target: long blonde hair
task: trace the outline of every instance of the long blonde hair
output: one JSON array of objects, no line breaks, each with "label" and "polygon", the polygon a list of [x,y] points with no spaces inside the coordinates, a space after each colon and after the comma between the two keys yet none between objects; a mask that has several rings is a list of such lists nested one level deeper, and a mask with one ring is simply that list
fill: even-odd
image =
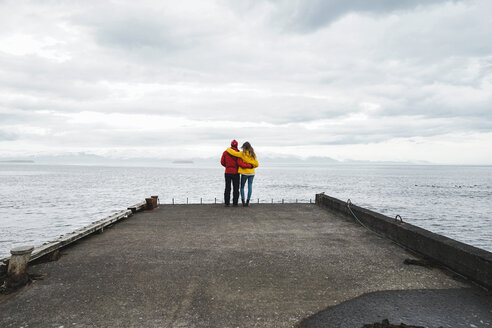
[{"label": "long blonde hair", "polygon": [[245,142],[241,147],[244,154],[249,153],[252,158],[255,159],[256,159],[256,155],[253,148],[249,142]]}]

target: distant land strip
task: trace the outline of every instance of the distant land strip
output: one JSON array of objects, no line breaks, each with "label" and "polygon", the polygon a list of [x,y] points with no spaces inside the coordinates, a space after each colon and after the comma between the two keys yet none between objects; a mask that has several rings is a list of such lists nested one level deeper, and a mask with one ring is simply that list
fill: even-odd
[{"label": "distant land strip", "polygon": [[35,163],[35,161],[31,160],[0,160],[1,163]]}]

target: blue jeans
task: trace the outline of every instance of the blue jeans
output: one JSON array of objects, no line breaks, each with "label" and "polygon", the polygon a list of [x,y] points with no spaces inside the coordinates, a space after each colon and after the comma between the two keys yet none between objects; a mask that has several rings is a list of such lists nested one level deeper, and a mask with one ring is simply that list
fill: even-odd
[{"label": "blue jeans", "polygon": [[243,175],[242,173],[241,177],[240,186],[241,184],[240,191],[242,200],[243,199],[245,199],[244,189],[246,181],[248,181],[248,195],[247,200],[250,200],[252,192],[252,186],[254,178],[254,175]]}]

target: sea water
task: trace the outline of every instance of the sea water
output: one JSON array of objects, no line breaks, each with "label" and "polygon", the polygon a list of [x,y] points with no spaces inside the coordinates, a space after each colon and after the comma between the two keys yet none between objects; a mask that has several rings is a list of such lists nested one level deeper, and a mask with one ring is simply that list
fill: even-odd
[{"label": "sea water", "polygon": [[[492,166],[377,165],[331,165],[315,166],[298,164],[282,166],[264,165],[257,169],[253,187],[253,202],[267,203],[296,202],[314,202],[315,194],[323,192],[328,195],[344,200],[350,199],[354,204],[394,217],[399,214],[406,222],[492,252]],[[38,245],[124,209],[143,200],[151,195],[159,195],[160,203],[219,203],[223,202],[224,176],[223,167],[200,167],[196,164],[178,165],[169,164],[165,167],[132,167],[56,166],[29,164],[0,164],[0,258],[8,256],[11,248],[21,245]]]}]

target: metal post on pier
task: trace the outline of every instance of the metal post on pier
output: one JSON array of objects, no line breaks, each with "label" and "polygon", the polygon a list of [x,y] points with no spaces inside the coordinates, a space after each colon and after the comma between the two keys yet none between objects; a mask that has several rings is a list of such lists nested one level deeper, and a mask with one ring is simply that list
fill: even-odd
[{"label": "metal post on pier", "polygon": [[172,198],[172,203],[174,206],[174,198]]},{"label": "metal post on pier", "polygon": [[202,198],[200,198],[200,204],[202,204]]},{"label": "metal post on pier", "polygon": [[188,197],[186,199],[188,205],[189,201],[188,203]]},{"label": "metal post on pier", "polygon": [[157,208],[160,202],[159,203],[159,199],[158,195],[153,195],[152,197],[151,195],[153,208]]},{"label": "metal post on pier", "polygon": [[154,202],[153,198],[149,197],[147,198],[145,198],[146,204],[146,209],[149,210],[153,210],[154,208]]}]

